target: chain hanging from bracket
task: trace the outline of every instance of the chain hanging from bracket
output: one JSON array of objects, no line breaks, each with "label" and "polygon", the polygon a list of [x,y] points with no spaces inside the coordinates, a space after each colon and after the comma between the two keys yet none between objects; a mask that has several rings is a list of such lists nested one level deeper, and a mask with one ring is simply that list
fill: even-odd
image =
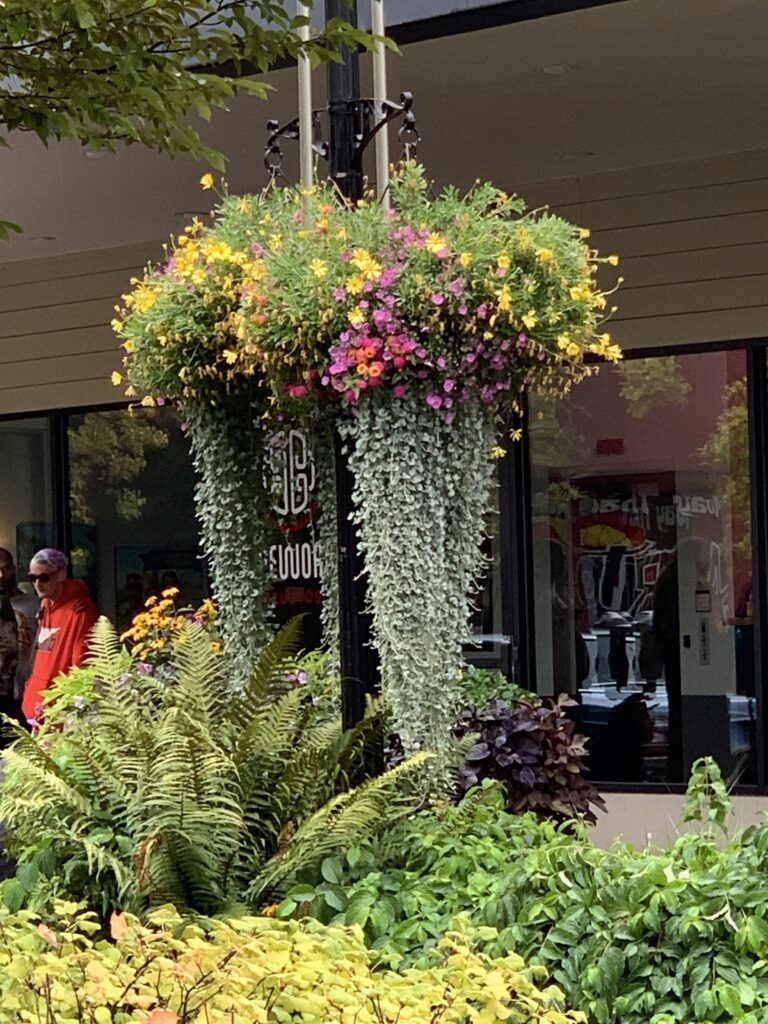
[{"label": "chain hanging from bracket", "polygon": [[[359,152],[364,152],[377,133],[402,114],[403,121],[397,135],[402,148],[402,161],[414,160],[421,137],[416,127],[416,118],[412,109],[414,96],[409,92],[402,92],[399,104],[389,100],[376,101],[372,99],[352,100],[347,101],[349,107],[357,111],[360,121],[355,144]],[[267,188],[274,186],[279,178],[285,178],[282,167],[283,160],[282,139],[298,140],[300,135],[298,116],[282,125],[276,120],[268,120],[267,125],[267,141],[264,152],[263,162],[269,176]],[[318,158],[328,159],[329,143],[322,138],[322,115],[327,113],[327,108],[321,108],[313,111],[313,150]],[[381,112],[384,116],[374,124],[377,112]]]}]

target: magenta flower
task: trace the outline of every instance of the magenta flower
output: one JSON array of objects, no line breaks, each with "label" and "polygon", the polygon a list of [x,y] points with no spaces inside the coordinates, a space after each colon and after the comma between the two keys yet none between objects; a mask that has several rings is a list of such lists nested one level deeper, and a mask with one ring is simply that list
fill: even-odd
[{"label": "magenta flower", "polygon": [[458,310],[459,314],[463,316],[467,314],[468,310],[468,308],[466,304],[461,304],[458,308]]},{"label": "magenta flower", "polygon": [[437,410],[441,408],[443,403],[443,399],[438,395],[432,392],[431,392],[426,395],[426,401],[428,405],[432,408]]},{"label": "magenta flower", "polygon": [[437,292],[432,294],[431,300],[434,304],[438,306],[442,305],[444,301],[444,297],[442,293]]},{"label": "magenta flower", "polygon": [[338,301],[343,301],[346,297],[346,290],[342,287],[336,287],[333,291],[334,298]]},{"label": "magenta flower", "polygon": [[406,387],[402,384],[396,384],[392,390],[393,397],[398,398],[398,399],[404,397],[406,393]]},{"label": "magenta flower", "polygon": [[444,381],[443,386],[443,390],[448,393],[452,392],[455,386],[455,380],[449,378]]},{"label": "magenta flower", "polygon": [[462,295],[463,291],[464,283],[462,279],[458,278],[453,281],[449,284],[448,289],[452,294],[458,297]]},{"label": "magenta flower", "polygon": [[478,318],[483,319],[487,316],[487,306],[484,304],[480,304],[477,309],[477,314]]}]

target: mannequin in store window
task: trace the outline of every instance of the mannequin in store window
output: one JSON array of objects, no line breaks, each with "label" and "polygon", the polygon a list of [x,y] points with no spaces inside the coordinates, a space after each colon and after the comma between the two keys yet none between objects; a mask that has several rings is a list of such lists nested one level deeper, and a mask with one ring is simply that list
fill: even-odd
[{"label": "mannequin in store window", "polygon": [[565,549],[559,541],[549,540],[549,547],[552,606],[552,651],[553,689],[555,694],[564,693],[577,696],[581,685],[589,674],[589,655],[585,640],[576,626],[570,589]]}]

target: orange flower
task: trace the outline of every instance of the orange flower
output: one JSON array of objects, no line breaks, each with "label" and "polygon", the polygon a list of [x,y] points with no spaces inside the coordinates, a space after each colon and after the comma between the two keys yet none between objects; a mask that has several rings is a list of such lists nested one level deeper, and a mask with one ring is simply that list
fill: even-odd
[{"label": "orange flower", "polygon": [[119,940],[128,928],[128,924],[125,915],[112,912],[110,919],[110,935],[115,940]]},{"label": "orange flower", "polygon": [[177,1014],[173,1011],[160,1009],[156,1009],[145,1019],[144,1024],[178,1024],[179,1018]]}]

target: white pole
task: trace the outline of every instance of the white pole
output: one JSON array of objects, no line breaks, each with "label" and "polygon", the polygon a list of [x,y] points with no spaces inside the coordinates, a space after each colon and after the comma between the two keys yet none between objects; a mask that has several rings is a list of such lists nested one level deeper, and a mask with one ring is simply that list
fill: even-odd
[{"label": "white pole", "polygon": [[[311,69],[309,57],[303,54],[298,58],[299,116],[300,179],[304,194],[303,203],[305,215],[309,209],[309,192],[313,185],[313,147],[312,100]],[[308,41],[310,34],[309,21],[298,30],[302,41]],[[309,8],[299,0],[297,14],[309,18]]]},{"label": "white pole", "polygon": [[[383,126],[375,136],[376,150],[376,177],[378,198],[385,209],[389,209],[389,147],[388,126]],[[373,54],[373,87],[375,106],[375,117],[378,124],[384,119],[383,101],[387,98],[386,53],[383,43],[378,42]],[[372,33],[377,36],[384,36],[385,30],[383,0],[371,0],[371,19]]]}]

